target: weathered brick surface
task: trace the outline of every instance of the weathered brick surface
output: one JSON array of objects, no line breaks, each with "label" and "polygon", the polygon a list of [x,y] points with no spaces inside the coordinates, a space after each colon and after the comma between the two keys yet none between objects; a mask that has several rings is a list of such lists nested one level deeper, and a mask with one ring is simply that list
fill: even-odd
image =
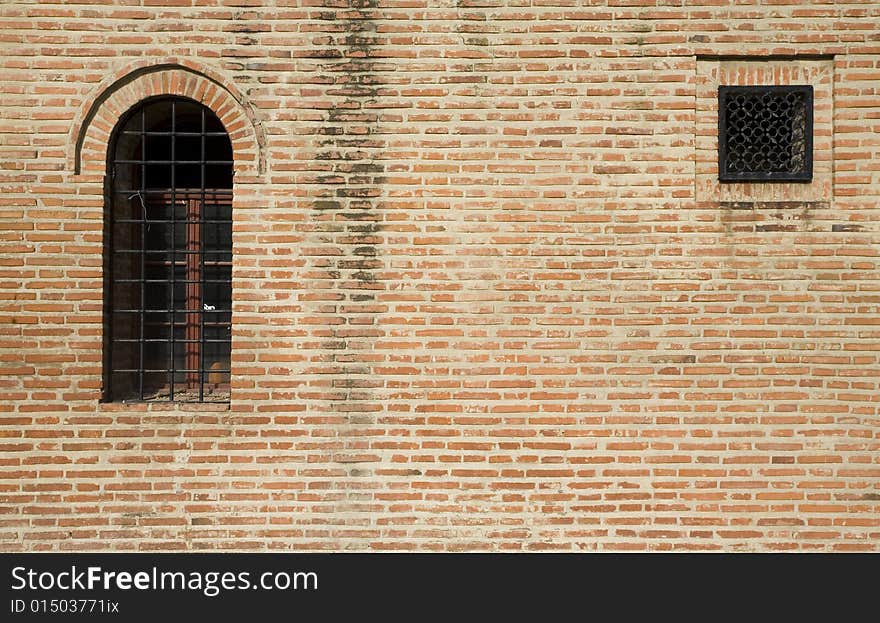
[{"label": "weathered brick surface", "polygon": [[[880,7],[876,2],[664,2],[344,0],[220,0],[155,0],[126,4],[108,1],[2,3],[0,10],[0,550],[270,549],[383,550],[878,550],[880,544]],[[236,148],[233,389],[230,407],[101,404],[103,174],[107,142],[117,116],[143,96],[181,92],[206,102],[225,120]],[[714,86],[747,81],[750,70],[764,82],[809,80],[817,85],[816,181],[807,187],[716,184]]]}]

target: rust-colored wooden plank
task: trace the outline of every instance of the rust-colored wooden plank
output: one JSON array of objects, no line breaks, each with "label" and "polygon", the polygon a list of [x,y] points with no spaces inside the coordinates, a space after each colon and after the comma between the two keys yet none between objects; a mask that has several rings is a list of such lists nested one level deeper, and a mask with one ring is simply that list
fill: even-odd
[{"label": "rust-colored wooden plank", "polygon": [[200,262],[202,246],[201,217],[201,201],[197,199],[187,199],[186,276],[186,315],[185,338],[187,342],[185,346],[185,361],[187,385],[189,389],[198,389],[200,372],[201,350],[201,332],[200,328],[202,297],[201,288],[201,269]]}]

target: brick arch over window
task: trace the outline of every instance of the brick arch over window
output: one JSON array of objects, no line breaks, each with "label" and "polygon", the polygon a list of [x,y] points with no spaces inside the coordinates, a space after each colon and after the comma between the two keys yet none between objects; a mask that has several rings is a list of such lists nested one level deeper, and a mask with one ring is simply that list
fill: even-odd
[{"label": "brick arch over window", "polygon": [[225,127],[232,142],[236,183],[255,181],[265,170],[265,136],[262,127],[240,93],[233,84],[203,65],[188,60],[166,59],[157,64],[143,61],[126,67],[110,76],[93,91],[94,95],[83,103],[72,129],[68,164],[76,175],[103,176],[106,171],[107,151],[115,126],[128,110],[145,99],[157,96],[180,96],[190,98],[205,105],[217,115]]}]

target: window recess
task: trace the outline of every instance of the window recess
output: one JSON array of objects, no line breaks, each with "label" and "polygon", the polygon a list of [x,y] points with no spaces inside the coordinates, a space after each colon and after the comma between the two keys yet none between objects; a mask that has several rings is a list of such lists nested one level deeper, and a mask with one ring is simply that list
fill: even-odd
[{"label": "window recess", "polygon": [[223,402],[229,400],[231,341],[232,199],[232,146],[226,131],[212,111],[192,100],[173,97],[147,101],[134,109],[121,123],[113,140],[111,169],[112,197],[110,206],[107,257],[107,310],[105,354],[105,400],[200,402]]},{"label": "window recess", "polygon": [[781,181],[806,182],[812,180],[813,122],[813,87],[808,85],[786,86],[722,86],[718,87],[719,153],[719,180],[731,182],[777,182]]}]

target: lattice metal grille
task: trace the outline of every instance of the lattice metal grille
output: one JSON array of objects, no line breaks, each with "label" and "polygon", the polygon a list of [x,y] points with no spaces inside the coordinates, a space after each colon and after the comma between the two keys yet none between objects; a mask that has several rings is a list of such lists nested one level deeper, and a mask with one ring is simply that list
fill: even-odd
[{"label": "lattice metal grille", "polygon": [[232,151],[230,139],[218,117],[202,105],[184,98],[164,98],[141,105],[122,123],[114,138],[112,169],[113,195],[109,221],[107,349],[106,353],[105,400],[217,402],[229,399],[231,341],[232,197]]},{"label": "lattice metal grille", "polygon": [[812,86],[725,86],[719,87],[719,178],[723,181],[809,181],[812,177],[812,159],[813,91]]}]

